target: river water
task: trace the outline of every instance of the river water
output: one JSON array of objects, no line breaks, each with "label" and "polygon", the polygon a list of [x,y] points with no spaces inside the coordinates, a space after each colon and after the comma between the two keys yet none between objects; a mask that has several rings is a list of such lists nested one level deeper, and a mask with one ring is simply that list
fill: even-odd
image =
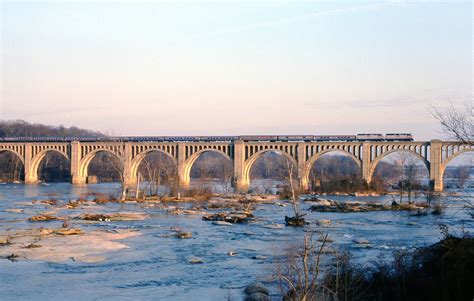
[{"label": "river water", "polygon": [[[203,300],[240,300],[243,287],[257,279],[262,280],[273,269],[272,259],[297,238],[302,236],[302,229],[289,227],[270,229],[264,226],[276,223],[283,224],[285,215],[293,216],[291,206],[283,207],[272,204],[259,204],[254,212],[256,222],[226,226],[217,226],[202,220],[200,215],[168,215],[165,211],[154,208],[143,208],[136,204],[117,204],[111,203],[106,205],[108,212],[119,211],[144,211],[150,214],[151,218],[141,221],[113,222],[101,222],[94,224],[80,224],[86,231],[97,229],[137,229],[142,235],[120,241],[131,247],[107,254],[107,260],[99,263],[80,263],[72,260],[60,263],[31,260],[21,260],[14,262],[5,259],[0,260],[1,300]],[[301,203],[301,208],[307,215],[307,220],[313,222],[319,219],[328,219],[333,222],[329,228],[322,228],[334,241],[331,247],[350,251],[356,260],[363,262],[376,259],[380,254],[389,257],[395,250],[424,246],[438,241],[441,237],[438,224],[447,224],[451,232],[460,234],[464,231],[474,232],[474,221],[462,208],[463,204],[457,197],[443,196],[437,200],[448,206],[444,214],[418,217],[409,212],[321,213],[308,211],[310,204]],[[117,183],[93,184],[82,186],[75,186],[65,183],[44,185],[0,184],[0,233],[9,228],[29,228],[42,226],[27,222],[28,217],[45,210],[44,205],[27,206],[21,203],[54,197],[59,200],[66,201],[91,192],[116,193],[119,188]],[[392,196],[372,197],[324,196],[331,199],[342,200],[374,201],[391,202]],[[193,239],[177,239],[169,236],[170,228],[176,226],[193,232]],[[353,239],[368,239],[372,248],[359,248]],[[5,212],[10,208],[24,208],[24,213]],[[203,264],[189,264],[191,258],[203,259]],[[47,227],[61,227],[61,222],[48,222]],[[228,256],[229,251],[237,252],[236,256]],[[473,189],[467,191],[473,198]]]}]

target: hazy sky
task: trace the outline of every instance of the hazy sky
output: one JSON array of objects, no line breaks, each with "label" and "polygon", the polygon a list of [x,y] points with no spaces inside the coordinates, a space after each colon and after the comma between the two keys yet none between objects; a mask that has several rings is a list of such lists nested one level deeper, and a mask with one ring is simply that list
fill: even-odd
[{"label": "hazy sky", "polygon": [[472,103],[472,5],[470,1],[437,3],[412,1],[373,2],[337,1],[330,2],[224,1],[204,2],[194,1],[118,2],[105,1],[51,1],[47,2],[3,1],[1,5],[1,119],[18,119],[54,125],[60,124],[131,135],[293,134],[352,134],[364,132],[412,132],[418,140],[440,137],[438,125],[428,111],[430,104],[440,107],[453,103]]}]

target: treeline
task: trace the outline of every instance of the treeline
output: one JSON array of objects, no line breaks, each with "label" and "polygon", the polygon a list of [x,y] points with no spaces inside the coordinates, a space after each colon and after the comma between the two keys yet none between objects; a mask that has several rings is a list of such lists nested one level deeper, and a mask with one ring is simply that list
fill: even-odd
[{"label": "treeline", "polygon": [[9,120],[5,121],[0,121],[0,137],[39,137],[50,136],[73,137],[96,137],[105,136],[102,133],[94,131],[83,129],[76,127],[66,127],[61,125],[57,126],[53,126],[34,123],[29,123],[25,121],[21,120]]},{"label": "treeline", "polygon": [[[45,137],[50,136],[73,137],[99,137],[105,135],[99,132],[83,129],[77,127],[53,126],[31,123],[21,120],[9,120],[5,121],[0,121],[0,137]],[[70,171],[69,162],[56,153],[50,152],[45,156],[40,165],[39,172],[39,176],[42,181],[51,182],[59,182],[70,181]],[[20,159],[15,155],[9,152],[1,152],[0,155],[0,181],[20,181],[24,179],[24,167]],[[105,178],[109,177],[110,170],[104,162],[106,161],[100,154],[96,160],[100,164],[93,164],[93,172],[98,175]]]}]

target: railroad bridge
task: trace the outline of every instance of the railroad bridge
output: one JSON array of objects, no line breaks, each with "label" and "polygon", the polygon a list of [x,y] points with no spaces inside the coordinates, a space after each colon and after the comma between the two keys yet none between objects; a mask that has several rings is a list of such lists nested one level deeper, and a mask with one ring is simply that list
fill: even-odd
[{"label": "railroad bridge", "polygon": [[248,141],[240,140],[218,141],[123,141],[75,141],[18,141],[0,142],[0,152],[6,151],[11,152],[20,158],[24,166],[25,172],[25,183],[38,183],[38,168],[41,161],[48,152],[57,152],[70,162],[72,184],[86,184],[89,164],[96,154],[100,152],[107,152],[117,157],[123,164],[124,181],[128,185],[134,185],[137,180],[137,171],[140,163],[148,153],[156,151],[168,155],[176,165],[178,173],[180,186],[184,188],[190,185],[190,172],[194,162],[205,152],[216,152],[221,154],[233,163],[233,175],[236,191],[247,191],[250,181],[250,171],[253,163],[263,154],[272,150],[283,155],[297,167],[295,175],[303,189],[308,189],[310,171],[315,161],[322,155],[336,151],[346,154],[352,158],[360,168],[362,178],[370,183],[377,164],[386,156],[394,152],[405,151],[417,156],[426,166],[429,174],[431,184],[434,191],[443,191],[443,175],[447,165],[452,159],[465,152],[473,151],[474,146],[455,142],[435,140],[424,142],[408,141],[328,141],[324,142],[314,141]]}]

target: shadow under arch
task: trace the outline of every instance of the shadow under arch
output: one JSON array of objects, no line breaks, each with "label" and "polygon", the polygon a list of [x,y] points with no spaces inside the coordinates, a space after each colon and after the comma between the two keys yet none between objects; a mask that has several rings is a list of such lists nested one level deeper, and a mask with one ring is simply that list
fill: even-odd
[{"label": "shadow under arch", "polygon": [[42,151],[35,155],[35,156],[32,160],[30,167],[29,173],[30,177],[34,179],[39,180],[39,167],[41,163],[48,153],[53,153],[58,154],[63,158],[70,164],[70,158],[64,153],[58,150],[54,149],[47,149]]},{"label": "shadow under arch", "polygon": [[379,163],[385,158],[389,155],[399,152],[402,153],[408,153],[419,159],[424,165],[429,175],[430,169],[430,162],[419,154],[412,150],[406,149],[393,149],[391,150],[386,152],[378,156],[371,162],[369,170],[368,178],[366,179],[368,183],[370,183],[372,179],[374,173]]},{"label": "shadow under arch", "polygon": [[444,176],[445,171],[449,163],[454,159],[463,154],[465,154],[470,152],[474,152],[474,148],[467,148],[465,149],[460,151],[453,154],[444,161],[441,165],[441,178],[445,177]]},{"label": "shadow under arch", "polygon": [[[18,168],[18,175],[17,179],[14,174],[10,180],[8,177],[4,178],[9,180],[8,181],[24,180],[25,176],[25,169],[24,160],[22,156],[20,154],[13,150],[7,149],[0,149],[0,155],[3,156],[7,155],[8,156],[12,156],[10,157],[18,160],[16,161],[21,163],[20,167],[19,165],[13,168],[13,172],[15,173]],[[5,171],[7,165],[2,164],[2,172],[4,176],[7,171],[6,169]],[[8,171],[11,172],[12,170]],[[11,168],[11,166],[8,167]],[[15,162],[10,162],[13,163]]]},{"label": "shadow under arch", "polygon": [[79,173],[84,180],[84,184],[87,178],[89,165],[96,155],[103,152],[107,153],[111,155],[117,159],[120,160],[119,156],[111,150],[109,149],[104,148],[102,149],[97,149],[90,152],[85,156],[81,159],[79,166]]},{"label": "shadow under arch", "polygon": [[[290,161],[293,166],[297,169],[298,165],[296,159],[291,156],[291,155],[284,151],[275,149],[264,149],[255,153],[249,158],[245,161],[243,174],[244,182],[247,185],[251,184],[250,183],[250,172],[254,164],[263,154],[268,153],[273,153],[284,156],[284,157]],[[294,180],[298,180],[298,170],[296,170],[295,169]]]},{"label": "shadow under arch", "polygon": [[194,153],[185,161],[184,168],[183,172],[182,177],[183,182],[189,184],[190,182],[190,178],[191,170],[193,165],[200,156],[204,153],[208,152],[212,152],[220,154],[226,158],[229,162],[233,163],[233,161],[231,157],[226,153],[220,150],[212,148],[208,148],[210,149],[203,149],[198,151]]},{"label": "shadow under arch", "polygon": [[361,175],[362,173],[361,167],[362,162],[350,152],[340,149],[330,149],[317,153],[307,160],[305,164],[302,176],[302,182],[304,185],[308,185],[310,179],[309,179],[312,168],[316,161],[324,155],[331,153],[340,153],[345,156],[349,157],[356,163],[360,170]]},{"label": "shadow under arch", "polygon": [[[458,169],[458,173],[451,174],[451,178],[447,176],[447,172],[449,164],[453,162],[456,159],[463,155],[470,155],[474,157],[474,148],[468,148],[459,151],[459,152],[453,154],[443,161],[440,167],[440,181],[443,189],[448,188],[462,188],[467,180],[472,177],[471,176],[472,165],[466,165],[470,167],[468,170],[463,171],[463,169],[460,170],[457,168],[461,168],[466,166],[461,164],[456,167],[455,165],[451,167]],[[463,175],[464,171],[466,173]]]},{"label": "shadow under arch", "polygon": [[130,174],[132,179],[137,179],[138,175],[138,170],[140,165],[143,160],[147,155],[155,152],[157,153],[166,155],[173,163],[177,171],[178,167],[177,162],[175,158],[169,153],[163,150],[159,149],[149,149],[147,150],[142,152],[135,156],[131,163],[131,167]]}]

